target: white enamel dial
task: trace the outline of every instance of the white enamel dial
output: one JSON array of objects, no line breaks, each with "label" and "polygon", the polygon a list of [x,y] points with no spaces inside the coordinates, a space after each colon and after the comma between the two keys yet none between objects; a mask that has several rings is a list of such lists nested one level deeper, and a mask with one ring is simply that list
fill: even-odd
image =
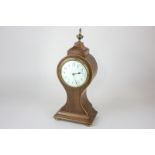
[{"label": "white enamel dial", "polygon": [[68,85],[72,87],[79,87],[83,85],[87,80],[88,74],[88,70],[86,66],[87,65],[85,65],[78,60],[70,60],[65,63],[63,65],[61,69],[61,75],[64,82]]}]

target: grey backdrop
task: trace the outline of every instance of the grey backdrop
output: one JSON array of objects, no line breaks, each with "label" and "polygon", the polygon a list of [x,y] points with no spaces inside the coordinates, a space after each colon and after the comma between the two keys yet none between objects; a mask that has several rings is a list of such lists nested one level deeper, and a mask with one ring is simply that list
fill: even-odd
[{"label": "grey backdrop", "polygon": [[[0,27],[0,128],[89,128],[79,124],[54,120],[52,117],[59,108],[65,103],[66,97],[65,91],[58,80],[56,73],[56,67],[61,58],[65,56],[67,51],[76,41],[75,37],[78,32],[78,27]],[[88,89],[88,96],[93,105],[97,109],[98,114],[91,128],[155,128],[155,27],[82,27],[84,36],[85,36],[83,40],[86,46],[89,47],[90,51],[95,57],[98,63],[99,68],[97,76]]]}]

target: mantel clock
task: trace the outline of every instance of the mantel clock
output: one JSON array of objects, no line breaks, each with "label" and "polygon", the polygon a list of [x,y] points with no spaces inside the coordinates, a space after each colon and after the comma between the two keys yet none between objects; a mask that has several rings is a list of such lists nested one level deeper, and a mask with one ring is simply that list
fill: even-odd
[{"label": "mantel clock", "polygon": [[80,41],[83,37],[83,36],[80,28],[78,36],[77,34],[78,41],[74,44],[74,46],[67,51],[67,56],[64,57],[59,63],[57,67],[57,75],[67,94],[67,100],[65,104],[54,116],[55,119],[57,119],[75,122],[80,123],[87,125],[91,125],[97,113],[97,111],[95,110],[90,102],[87,97],[86,90],[87,88],[90,84],[95,76],[97,72],[97,63],[94,57],[89,53],[89,48],[85,47],[83,42]]}]

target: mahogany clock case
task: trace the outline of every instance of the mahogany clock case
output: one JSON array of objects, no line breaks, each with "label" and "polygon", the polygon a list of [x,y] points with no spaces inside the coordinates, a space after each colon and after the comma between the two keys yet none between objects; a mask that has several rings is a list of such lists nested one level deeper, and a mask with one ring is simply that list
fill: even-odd
[{"label": "mahogany clock case", "polygon": [[[97,111],[95,110],[90,102],[87,97],[86,90],[86,89],[89,85],[95,76],[97,72],[97,64],[95,58],[90,54],[89,53],[89,49],[85,47],[83,43],[79,41],[77,42],[76,42],[74,46],[67,52],[67,56],[64,57],[59,63],[57,67],[57,74],[60,81],[66,91],[67,95],[67,100],[64,106],[58,111],[54,117],[57,119],[66,120],[74,122],[81,123],[87,125],[91,125],[97,113]],[[61,76],[61,68],[64,63],[71,60],[75,60],[79,61],[85,66],[86,66],[88,74],[86,82],[80,87],[76,87],[76,88],[68,86],[63,80]]]}]

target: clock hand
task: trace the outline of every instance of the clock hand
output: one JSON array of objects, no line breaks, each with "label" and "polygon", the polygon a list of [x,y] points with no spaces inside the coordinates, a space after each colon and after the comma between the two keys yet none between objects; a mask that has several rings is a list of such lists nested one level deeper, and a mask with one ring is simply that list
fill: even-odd
[{"label": "clock hand", "polygon": [[73,78],[77,86],[78,86],[78,84],[76,80],[75,79],[75,75],[74,77],[75,73],[72,73]]},{"label": "clock hand", "polygon": [[81,72],[77,72],[79,73],[72,73],[73,76],[77,74],[81,74]]},{"label": "clock hand", "polygon": [[75,77],[74,80],[77,86],[78,86],[78,84],[76,80],[75,81]]}]

